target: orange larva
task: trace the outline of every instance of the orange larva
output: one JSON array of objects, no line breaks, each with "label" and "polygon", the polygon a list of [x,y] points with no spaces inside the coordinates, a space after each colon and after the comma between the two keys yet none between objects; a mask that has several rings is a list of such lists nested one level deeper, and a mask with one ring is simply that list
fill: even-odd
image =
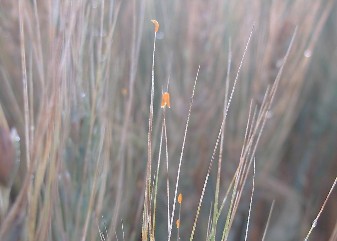
[{"label": "orange larva", "polygon": [[158,32],[159,28],[159,24],[158,21],[153,19],[153,20],[150,21],[154,24],[155,28],[155,32]]},{"label": "orange larva", "polygon": [[162,95],[161,108],[165,108],[167,106],[169,109],[170,107],[170,96],[168,92],[164,92]]},{"label": "orange larva", "polygon": [[182,202],[182,197],[183,199],[181,192],[178,196],[178,203],[181,204]]},{"label": "orange larva", "polygon": [[180,219],[177,219],[176,222],[177,229],[179,229],[180,225]]}]

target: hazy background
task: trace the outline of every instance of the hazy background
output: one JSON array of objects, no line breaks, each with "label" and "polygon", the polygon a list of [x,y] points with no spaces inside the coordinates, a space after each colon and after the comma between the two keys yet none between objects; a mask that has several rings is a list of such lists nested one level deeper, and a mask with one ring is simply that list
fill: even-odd
[{"label": "hazy background", "polygon": [[[30,191],[36,204],[36,210],[23,207],[15,208],[22,213],[18,222],[25,223],[25,216],[37,225],[31,229],[18,228],[22,233],[33,232],[36,240],[79,240],[82,235],[88,208],[93,210],[89,215],[87,240],[99,240],[98,226],[117,231],[121,235],[121,218],[124,224],[125,240],[139,240],[147,148],[148,115],[149,109],[153,39],[153,25],[150,20],[157,19],[160,24],[156,45],[155,76],[154,160],[157,161],[160,133],[160,98],[169,78],[169,90],[171,97],[171,108],[166,111],[170,168],[169,177],[173,190],[193,83],[199,64],[200,71],[186,144],[179,191],[184,195],[181,223],[181,236],[183,241],[189,237],[202,187],[221,122],[229,53],[231,62],[229,79],[231,88],[249,35],[254,25],[252,39],[238,81],[225,129],[225,137],[221,197],[226,191],[239,161],[251,99],[259,108],[267,87],[273,83],[296,27],[297,33],[271,112],[256,153],[257,175],[249,240],[261,240],[272,199],[276,201],[267,240],[303,240],[337,174],[337,7],[334,1],[265,1],[261,0],[247,1],[183,1],[179,0],[167,1],[23,1],[19,12],[18,1],[3,0],[0,4],[0,103],[3,115],[1,125],[16,129],[20,137],[20,167],[13,185],[8,188],[13,205],[22,187],[27,169],[26,160],[25,127],[19,19],[21,13],[23,23],[27,78],[28,84],[30,159],[36,165]],[[335,189],[312,235],[312,240],[328,240],[336,226],[337,210],[337,195]],[[214,196],[216,164],[209,181],[195,240],[203,240],[206,233],[209,210]],[[232,228],[230,240],[243,240],[251,187],[250,179]],[[163,165],[159,195],[157,234],[160,241],[167,236],[166,177]],[[97,190],[90,206],[90,196],[94,186]],[[10,220],[2,218],[1,228]],[[99,175],[95,182],[95,171]]]}]

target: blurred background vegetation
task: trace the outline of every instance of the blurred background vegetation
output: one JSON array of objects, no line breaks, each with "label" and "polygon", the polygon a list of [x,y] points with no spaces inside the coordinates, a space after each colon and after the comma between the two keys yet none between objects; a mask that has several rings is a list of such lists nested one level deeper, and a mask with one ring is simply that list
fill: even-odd
[{"label": "blurred background vegetation", "polygon": [[[181,223],[181,236],[183,240],[188,238],[210,158],[221,122],[229,53],[231,62],[230,83],[231,87],[251,29],[255,27],[226,124],[221,195],[225,192],[238,164],[251,100],[259,107],[268,85],[273,83],[296,26],[299,30],[284,70],[276,98],[256,154],[257,176],[249,240],[261,240],[272,199],[276,201],[267,239],[287,241],[303,239],[323,202],[337,173],[337,25],[336,4],[333,0],[311,1],[302,0],[288,1],[239,1],[225,0],[211,1],[95,0],[71,1],[3,0],[0,4],[0,139],[0,175],[1,186],[0,234],[3,241],[26,240],[99,240],[99,229],[108,230],[110,239],[122,233],[122,222],[126,240],[140,240],[141,216],[143,206],[145,167],[147,156],[147,139],[153,39],[153,26],[150,20],[156,18],[161,25],[158,34],[155,65],[155,81],[154,160],[158,154],[160,131],[160,96],[168,80],[172,106],[167,111],[168,142],[170,166],[169,178],[172,185],[175,181],[185,122],[194,79],[198,66],[201,66],[182,169],[182,176],[179,189],[184,195]],[[335,190],[312,236],[312,240],[328,240],[337,224],[337,195]],[[197,230],[198,241],[204,239],[207,229],[208,214],[214,194],[215,178],[215,167],[211,175]],[[161,240],[167,237],[165,175],[161,174],[156,238]],[[242,240],[247,216],[250,192],[249,187],[244,195],[231,232],[230,240]],[[13,129],[17,131],[20,141],[8,142]]]}]

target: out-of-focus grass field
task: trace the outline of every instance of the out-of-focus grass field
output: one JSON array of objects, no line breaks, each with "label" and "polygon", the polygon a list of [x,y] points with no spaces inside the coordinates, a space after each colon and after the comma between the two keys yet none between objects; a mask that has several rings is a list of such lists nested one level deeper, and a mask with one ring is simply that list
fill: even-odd
[{"label": "out-of-focus grass field", "polygon": [[[239,162],[251,101],[259,112],[266,91],[274,82],[296,28],[297,33],[282,74],[276,95],[255,154],[256,176],[248,239],[261,241],[272,200],[275,204],[265,240],[281,241],[304,240],[337,175],[337,5],[333,0],[311,1],[300,0],[288,1],[242,1],[228,0],[208,1],[96,0],[70,1],[2,0],[0,4],[0,241],[34,240],[118,240],[141,240],[142,216],[146,173],[152,56],[154,33],[151,19],[157,19],[160,25],[157,35],[155,56],[154,113],[152,148],[154,170],[158,159],[161,128],[161,92],[166,91],[168,79],[172,107],[165,110],[168,141],[169,170],[167,174],[163,153],[158,182],[155,235],[157,240],[167,239],[167,205],[166,182],[170,182],[170,202],[172,206],[175,184],[186,119],[195,76],[200,64],[200,71],[186,141],[178,192],[183,193],[180,224],[180,240],[187,240],[190,235],[205,177],[222,120],[226,89],[231,90],[252,26],[253,32],[238,80],[225,125],[221,175],[220,198],[226,193]],[[337,193],[335,189],[328,200],[315,228],[309,240],[337,240]],[[214,202],[217,166],[216,161],[210,173],[194,240],[206,240],[210,210]],[[252,183],[250,172],[227,240],[244,240]],[[218,222],[221,228],[226,222],[226,207]],[[176,239],[177,230],[174,224],[172,239]]]}]

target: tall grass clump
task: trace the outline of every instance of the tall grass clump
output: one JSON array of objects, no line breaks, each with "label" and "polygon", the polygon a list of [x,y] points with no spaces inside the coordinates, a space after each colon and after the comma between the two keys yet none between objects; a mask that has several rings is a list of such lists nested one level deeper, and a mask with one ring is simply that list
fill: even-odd
[{"label": "tall grass clump", "polygon": [[336,161],[336,80],[336,17],[333,13],[337,7],[333,0],[315,1],[212,1],[115,1],[97,0],[70,1],[2,0],[0,8],[0,241],[77,240],[268,240],[335,240],[336,234]]}]

